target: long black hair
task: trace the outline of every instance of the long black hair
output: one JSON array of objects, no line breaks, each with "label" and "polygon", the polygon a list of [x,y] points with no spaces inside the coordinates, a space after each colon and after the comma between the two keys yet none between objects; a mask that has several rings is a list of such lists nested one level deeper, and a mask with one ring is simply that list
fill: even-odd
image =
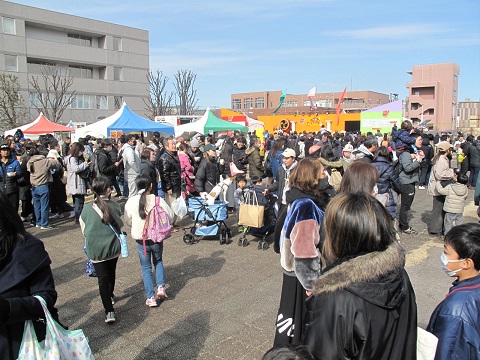
[{"label": "long black hair", "polygon": [[17,243],[25,242],[26,232],[22,221],[18,213],[14,208],[11,202],[4,192],[0,192],[0,266],[10,255]]},{"label": "long black hair", "polygon": [[106,224],[110,224],[113,218],[110,213],[108,206],[103,197],[106,193],[109,188],[110,190],[110,182],[106,177],[100,176],[94,179],[92,183],[92,190],[94,193],[96,198],[95,201],[96,204],[103,213],[102,222]]},{"label": "long black hair", "polygon": [[[150,187],[152,183],[152,179],[147,175],[139,175],[136,179],[136,186],[138,190],[145,190],[147,191]],[[139,215],[141,219],[145,220],[147,215],[145,210],[146,204],[146,192],[143,192],[140,197],[139,202]]]}]

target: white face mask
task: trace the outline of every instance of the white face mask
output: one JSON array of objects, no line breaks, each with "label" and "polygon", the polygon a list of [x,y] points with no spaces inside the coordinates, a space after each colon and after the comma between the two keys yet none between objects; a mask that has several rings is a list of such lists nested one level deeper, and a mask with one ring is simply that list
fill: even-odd
[{"label": "white face mask", "polygon": [[457,263],[463,261],[467,259],[455,260],[449,260],[445,254],[446,253],[442,253],[440,258],[442,263],[442,267],[446,274],[451,277],[456,276],[456,275],[459,271],[463,270],[462,268],[455,270],[451,270],[447,268],[447,264],[450,263]]}]

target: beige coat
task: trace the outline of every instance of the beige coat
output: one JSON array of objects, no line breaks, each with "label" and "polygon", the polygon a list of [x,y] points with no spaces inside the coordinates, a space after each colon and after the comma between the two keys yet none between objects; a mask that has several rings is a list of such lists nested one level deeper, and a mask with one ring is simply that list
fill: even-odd
[{"label": "beige coat", "polygon": [[454,174],[454,170],[450,168],[450,164],[448,159],[444,156],[440,156],[438,160],[435,165],[433,165],[428,186],[428,194],[434,196],[438,196],[442,195],[437,191],[436,185],[442,181],[452,179]]},{"label": "beige coat", "polygon": [[467,185],[454,182],[446,187],[442,187],[440,183],[437,182],[436,189],[440,195],[446,195],[446,198],[443,209],[446,212],[458,214],[463,214],[466,200],[468,193]]}]

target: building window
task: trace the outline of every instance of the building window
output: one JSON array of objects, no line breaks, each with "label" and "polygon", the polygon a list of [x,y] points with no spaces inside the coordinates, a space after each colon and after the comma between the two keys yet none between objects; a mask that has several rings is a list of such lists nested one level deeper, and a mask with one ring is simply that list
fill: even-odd
[{"label": "building window", "polygon": [[38,108],[42,107],[41,98],[42,95],[37,93],[38,92],[29,92],[29,99],[30,107]]},{"label": "building window", "polygon": [[42,74],[42,69],[45,67],[54,67],[56,63],[50,63],[42,61],[39,61],[27,59],[27,72],[31,74]]},{"label": "building window", "polygon": [[123,72],[121,67],[114,67],[114,80],[117,80],[122,81],[123,79]]},{"label": "building window", "polygon": [[251,98],[245,98],[244,101],[244,109],[251,109],[253,105],[253,99]]},{"label": "building window", "polygon": [[232,99],[232,109],[235,110],[241,109],[241,99]]},{"label": "building window", "polygon": [[457,75],[454,75],[454,82],[457,82],[458,78]]},{"label": "building window", "polygon": [[258,97],[260,98],[255,98],[255,108],[257,108],[261,109],[265,108],[265,101],[264,97]]},{"label": "building window", "polygon": [[71,34],[67,34],[68,39],[68,43],[74,45],[78,45],[82,46],[91,47],[92,45],[92,37],[84,36],[85,35]]},{"label": "building window", "polygon": [[94,107],[94,99],[93,95],[81,94],[76,94],[75,98],[72,102],[70,106],[71,109],[93,109]]},{"label": "building window", "polygon": [[93,78],[93,68],[87,67],[69,65],[68,69],[71,76],[77,78]]},{"label": "building window", "polygon": [[455,90],[453,90],[453,96],[455,99],[457,95],[457,91]]},{"label": "building window", "polygon": [[118,37],[113,37],[113,50],[116,51],[122,51],[122,39]]},{"label": "building window", "polygon": [[16,35],[15,19],[4,17],[2,19],[2,23],[3,33],[12,35]]},{"label": "building window", "polygon": [[104,110],[108,109],[108,107],[107,96],[103,95],[96,95],[96,109],[99,109]]},{"label": "building window", "polygon": [[18,71],[17,62],[17,56],[15,55],[8,55],[6,54],[4,55],[5,59],[5,71]]},{"label": "building window", "polygon": [[115,110],[119,110],[121,107],[123,103],[123,97],[121,96],[114,96],[114,106]]},{"label": "building window", "polygon": [[298,107],[298,102],[295,100],[290,100],[285,102],[284,102],[282,106],[285,107]]}]

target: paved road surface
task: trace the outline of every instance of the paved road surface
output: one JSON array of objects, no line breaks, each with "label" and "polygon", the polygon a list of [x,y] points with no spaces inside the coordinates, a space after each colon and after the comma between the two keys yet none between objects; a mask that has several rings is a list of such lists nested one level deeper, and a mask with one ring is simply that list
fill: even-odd
[{"label": "paved road surface", "polygon": [[[58,293],[57,304],[62,322],[73,328],[83,328],[98,359],[258,359],[271,347],[282,278],[278,257],[271,248],[266,251],[257,250],[257,241],[244,248],[237,246],[237,232],[230,245],[221,245],[216,240],[202,240],[197,244],[189,246],[182,241],[180,232],[164,242],[164,260],[169,299],[156,308],[146,308],[144,290],[138,257],[134,243],[130,242],[130,257],[118,262],[116,289],[117,302],[115,306],[118,321],[112,325],[105,324],[96,279],[84,276],[85,255],[82,251],[83,240],[79,227],[74,225],[73,220],[58,220],[54,230],[29,230],[43,240],[52,260],[52,267]],[[431,207],[431,197],[427,195],[425,190],[418,190],[413,206],[413,218],[411,225],[420,232],[417,236],[402,236],[401,241],[408,251],[407,268],[417,295],[419,325],[424,327],[437,303],[444,298],[452,279],[447,277],[440,267],[439,257],[442,250],[442,241],[427,236],[426,225]],[[477,221],[472,200],[466,210],[465,222]],[[236,219],[231,217],[228,221],[234,232]],[[474,198],[471,190],[468,199]]]}]

